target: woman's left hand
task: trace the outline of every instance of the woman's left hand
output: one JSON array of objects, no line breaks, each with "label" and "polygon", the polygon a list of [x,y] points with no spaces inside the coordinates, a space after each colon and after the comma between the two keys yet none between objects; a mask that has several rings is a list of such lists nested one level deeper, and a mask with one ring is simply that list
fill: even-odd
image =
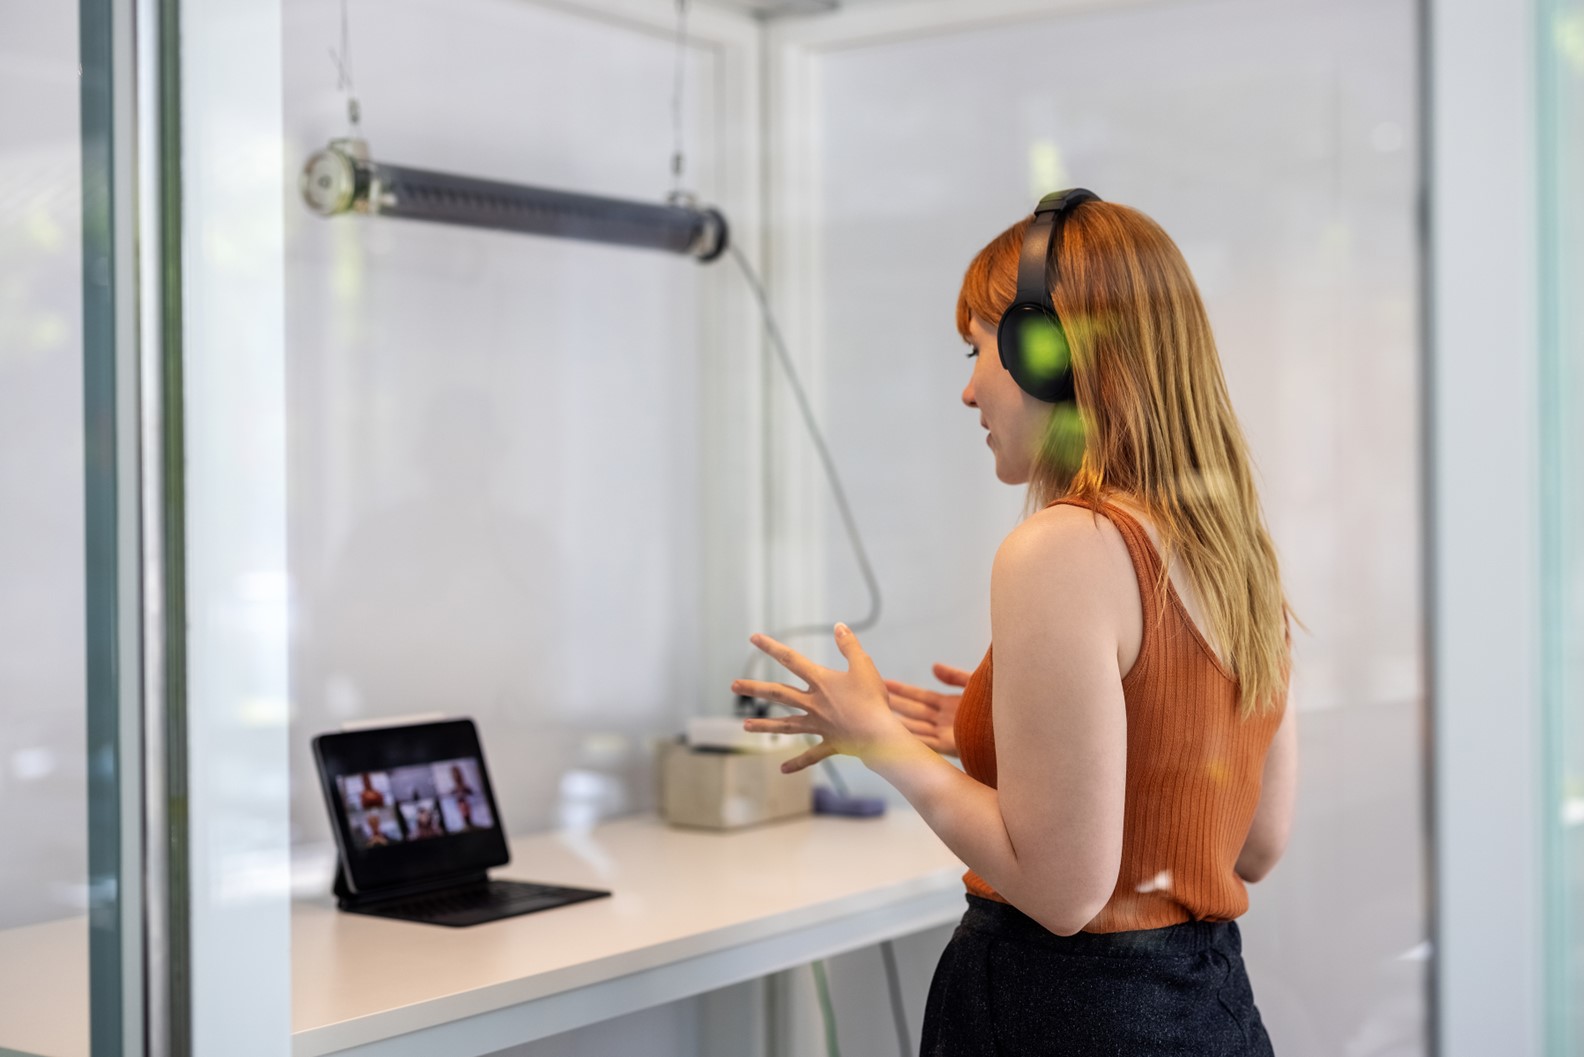
[{"label": "woman's left hand", "polygon": [[897,736],[912,737],[891,709],[885,682],[853,632],[843,624],[836,625],[835,643],[849,664],[845,672],[819,666],[792,649],[763,634],[751,635],[750,642],[809,685],[805,691],[785,684],[738,679],[731,684],[733,692],[799,709],[804,714],[782,718],[749,719],[744,722],[744,730],[779,733],[820,735],[824,741],[782,765],[782,773],[793,773],[837,753],[867,758]]}]

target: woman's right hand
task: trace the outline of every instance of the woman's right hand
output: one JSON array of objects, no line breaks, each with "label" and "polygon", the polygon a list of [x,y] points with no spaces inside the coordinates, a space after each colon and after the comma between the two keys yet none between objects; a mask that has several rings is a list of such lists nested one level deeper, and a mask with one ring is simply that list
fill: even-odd
[{"label": "woman's right hand", "polygon": [[[962,698],[962,693],[949,694],[928,690],[887,679],[885,684],[889,693],[890,707],[901,719],[906,728],[932,749],[942,754],[956,756],[957,750],[953,728],[957,710]],[[942,683],[959,688],[966,687],[971,672],[936,662],[933,666],[933,673]]]}]

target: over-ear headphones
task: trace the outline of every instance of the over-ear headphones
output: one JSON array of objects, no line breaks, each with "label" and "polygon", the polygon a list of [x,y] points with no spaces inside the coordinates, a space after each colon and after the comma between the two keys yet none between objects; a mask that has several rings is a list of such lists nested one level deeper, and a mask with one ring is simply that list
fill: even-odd
[{"label": "over-ear headphones", "polygon": [[1003,314],[998,325],[997,336],[1000,360],[1023,390],[1043,402],[1058,403],[1075,400],[1071,355],[1066,336],[1051,299],[1050,290],[1057,280],[1056,249],[1064,222],[1072,209],[1084,201],[1099,200],[1098,196],[1086,189],[1076,188],[1047,194],[1034,209],[1034,219],[1027,230],[1019,262],[1016,300]]}]

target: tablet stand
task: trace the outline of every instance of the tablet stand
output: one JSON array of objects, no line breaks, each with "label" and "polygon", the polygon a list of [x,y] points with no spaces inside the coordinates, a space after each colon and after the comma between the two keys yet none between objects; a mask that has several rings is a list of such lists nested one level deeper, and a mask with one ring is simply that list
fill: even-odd
[{"label": "tablet stand", "polygon": [[339,910],[363,911],[380,904],[403,900],[475,883],[488,882],[487,872],[482,870],[470,873],[450,874],[439,880],[432,879],[405,885],[383,886],[376,892],[355,893],[350,886],[344,859],[338,850],[336,861],[336,869],[332,888]]}]

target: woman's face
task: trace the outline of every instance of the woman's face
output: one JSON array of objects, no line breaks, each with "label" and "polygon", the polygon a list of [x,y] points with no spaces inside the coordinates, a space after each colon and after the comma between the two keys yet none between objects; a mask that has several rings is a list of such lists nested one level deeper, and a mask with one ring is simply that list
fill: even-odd
[{"label": "woman's face", "polygon": [[979,411],[981,425],[988,429],[987,442],[995,456],[995,468],[998,479],[1007,484],[1020,484],[1029,482],[1034,458],[1053,407],[1025,393],[1001,364],[995,331],[974,315],[970,321],[970,341],[978,354],[972,358],[973,372],[962,394],[964,404]]}]

